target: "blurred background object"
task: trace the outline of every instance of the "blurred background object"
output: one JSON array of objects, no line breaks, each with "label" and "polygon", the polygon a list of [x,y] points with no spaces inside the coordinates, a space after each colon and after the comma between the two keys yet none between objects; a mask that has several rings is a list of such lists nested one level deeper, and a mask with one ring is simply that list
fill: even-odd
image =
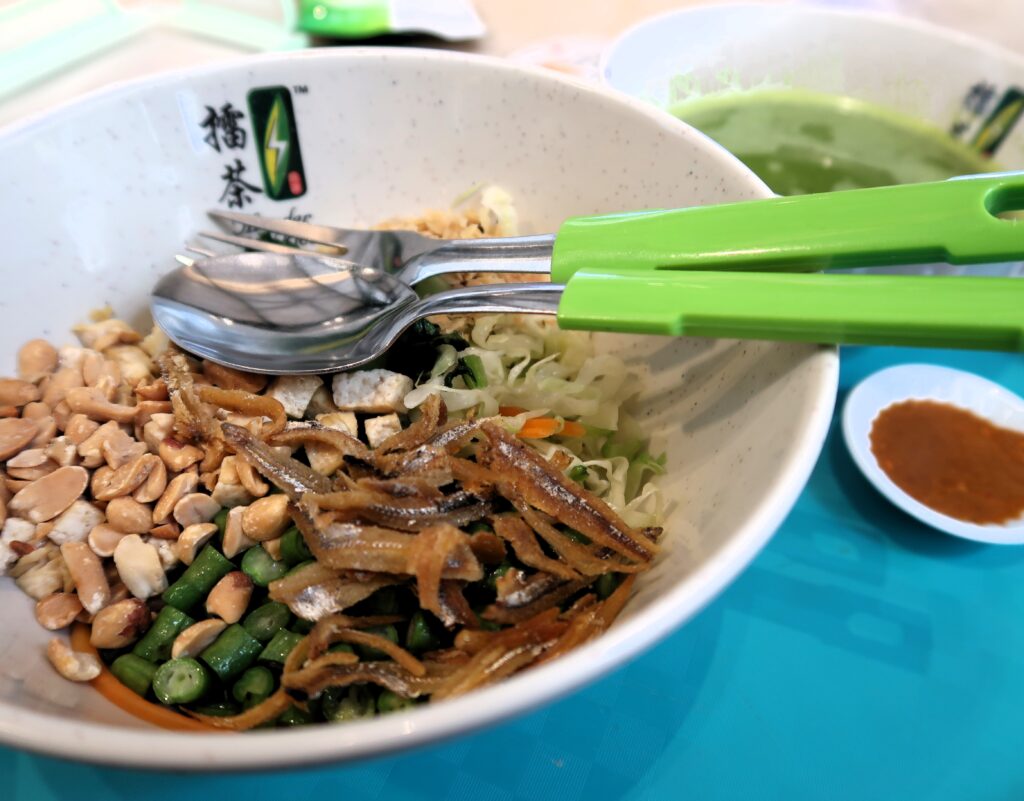
[{"label": "blurred background object", "polygon": [[[137,77],[165,70],[215,62],[246,53],[293,50],[307,46],[364,41],[445,47],[503,56],[593,78],[603,47],[623,30],[647,17],[679,8],[722,4],[693,0],[361,0],[0,0],[0,125],[9,123],[127,77]],[[1020,0],[995,0],[981,5],[971,0],[806,0],[802,3],[762,0],[767,3],[813,5],[893,12],[926,19],[1020,49],[1024,48],[1024,28],[1016,24]]]}]

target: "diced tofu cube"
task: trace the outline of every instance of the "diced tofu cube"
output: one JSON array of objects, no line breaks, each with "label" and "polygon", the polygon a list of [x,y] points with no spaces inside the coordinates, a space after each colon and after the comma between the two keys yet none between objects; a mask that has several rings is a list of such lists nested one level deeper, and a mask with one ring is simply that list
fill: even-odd
[{"label": "diced tofu cube", "polygon": [[332,383],[334,404],[341,410],[372,413],[405,412],[404,398],[413,388],[413,381],[407,376],[384,369],[372,369],[335,375]]},{"label": "diced tofu cube", "polygon": [[[337,449],[325,444],[310,442],[305,445],[305,452],[312,469],[322,475],[331,476],[343,465],[344,457]],[[333,412],[316,415],[316,421],[325,427],[337,430],[354,437],[358,437],[358,424],[354,412]]]},{"label": "diced tofu cube", "polygon": [[323,426],[340,430],[354,437],[358,437],[358,425],[356,417],[353,412],[345,411],[347,412],[336,412],[318,415],[314,418]]},{"label": "diced tofu cube", "polygon": [[398,433],[402,429],[400,420],[397,414],[390,414],[388,415],[372,418],[365,420],[364,424],[367,440],[371,448],[376,448],[385,440],[392,435]]},{"label": "diced tofu cube", "polygon": [[276,379],[266,393],[280,402],[284,408],[288,417],[298,419],[302,418],[315,392],[323,383],[318,376],[297,375],[293,376],[283,376]]}]

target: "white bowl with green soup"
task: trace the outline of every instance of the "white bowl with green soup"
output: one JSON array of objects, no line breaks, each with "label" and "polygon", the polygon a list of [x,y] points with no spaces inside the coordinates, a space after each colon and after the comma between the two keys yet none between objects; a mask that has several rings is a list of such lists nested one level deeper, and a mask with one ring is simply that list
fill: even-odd
[{"label": "white bowl with green soup", "polygon": [[[704,132],[748,164],[777,194],[792,195],[946,179],[954,176],[1024,168],[1024,59],[995,45],[928,24],[878,14],[785,6],[723,5],[674,12],[645,21],[623,34],[604,55],[601,74],[608,85],[661,107]],[[988,270],[1019,273],[1020,265],[1002,265]]]}]

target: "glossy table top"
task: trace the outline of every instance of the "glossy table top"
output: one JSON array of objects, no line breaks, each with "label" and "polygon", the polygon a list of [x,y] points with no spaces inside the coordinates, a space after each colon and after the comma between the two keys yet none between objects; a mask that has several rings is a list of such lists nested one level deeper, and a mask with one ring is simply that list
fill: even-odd
[{"label": "glossy table top", "polygon": [[[474,801],[695,798],[701,800],[746,798],[823,799],[1004,799],[1024,796],[1024,548],[980,545],[933,532],[887,503],[857,472],[834,425],[822,457],[800,501],[770,545],[738,581],[696,619],[646,655],[602,681],[548,708],[481,733],[406,754],[353,765],[282,773],[211,776],[153,774],[96,768],[0,749],[5,798],[39,801],[62,798],[144,799],[337,797],[349,801],[432,798]],[[914,361],[940,363],[976,372],[1024,395],[1024,360],[1020,356],[864,348],[843,352],[840,399],[864,376],[892,364]]]}]

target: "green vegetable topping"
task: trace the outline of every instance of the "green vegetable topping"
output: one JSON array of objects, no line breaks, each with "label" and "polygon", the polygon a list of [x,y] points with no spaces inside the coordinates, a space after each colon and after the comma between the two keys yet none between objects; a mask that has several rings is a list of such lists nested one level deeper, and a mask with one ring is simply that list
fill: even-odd
[{"label": "green vegetable topping", "polygon": [[289,572],[289,566],[287,562],[273,559],[262,546],[255,546],[248,549],[244,554],[241,561],[241,570],[248,575],[255,585],[261,587],[267,587],[271,582],[284,577]]},{"label": "green vegetable topping", "polygon": [[186,704],[201,698],[209,684],[209,677],[203,666],[194,659],[188,657],[169,660],[158,667],[152,681],[153,691],[159,701],[166,705]]}]

